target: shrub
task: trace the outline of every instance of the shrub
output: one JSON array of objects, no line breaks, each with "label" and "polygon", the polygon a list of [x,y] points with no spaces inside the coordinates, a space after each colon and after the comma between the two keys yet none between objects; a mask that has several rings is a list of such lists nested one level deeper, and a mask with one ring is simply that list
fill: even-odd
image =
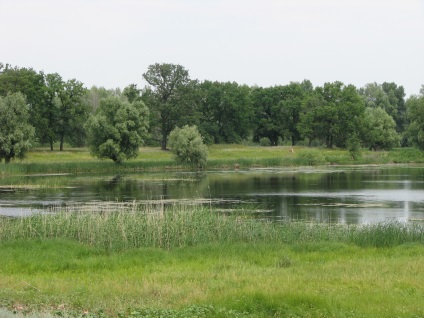
[{"label": "shrub", "polygon": [[325,164],[325,159],[320,151],[313,149],[309,150],[303,150],[303,151],[299,153],[297,160],[299,164],[304,165],[311,165],[309,166],[320,165]]},{"label": "shrub", "polygon": [[203,139],[198,130],[196,126],[185,125],[183,128],[176,127],[170,134],[169,137],[169,145],[172,151],[175,156],[176,161],[182,163],[187,164],[201,168],[205,165],[207,161],[208,151],[207,146],[203,143]]},{"label": "shrub", "polygon": [[269,138],[267,137],[262,137],[264,138],[260,138],[259,142],[261,146],[270,146],[271,144],[271,142]]}]

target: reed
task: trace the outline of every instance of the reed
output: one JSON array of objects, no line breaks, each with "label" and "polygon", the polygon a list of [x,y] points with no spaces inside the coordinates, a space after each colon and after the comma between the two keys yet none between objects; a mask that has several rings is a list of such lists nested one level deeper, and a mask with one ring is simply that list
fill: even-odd
[{"label": "reed", "polygon": [[4,218],[0,224],[0,241],[27,239],[68,239],[92,246],[114,251],[143,247],[149,247],[169,249],[213,243],[255,243],[270,242],[292,244],[310,242],[341,242],[366,247],[388,247],[408,243],[424,243],[424,227],[420,224],[384,223],[363,226],[309,223],[305,222],[274,222],[256,219],[245,210],[226,214],[207,206],[189,202],[166,204],[162,202],[143,204],[134,202],[130,204],[120,203],[96,206],[74,206],[18,218]]}]

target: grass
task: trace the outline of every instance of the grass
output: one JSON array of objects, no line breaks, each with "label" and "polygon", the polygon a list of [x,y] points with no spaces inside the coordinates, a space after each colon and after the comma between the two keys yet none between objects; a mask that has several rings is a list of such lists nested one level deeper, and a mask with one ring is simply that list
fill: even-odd
[{"label": "grass", "polygon": [[194,205],[187,202],[180,204],[172,204],[168,206],[161,204],[125,204],[105,205],[94,211],[84,211],[84,207],[73,207],[53,213],[42,213],[20,218],[4,218],[0,224],[0,241],[28,239],[68,239],[109,251],[118,251],[143,247],[170,249],[209,243],[222,244],[244,242],[254,243],[269,242],[292,244],[302,242],[340,242],[366,247],[389,247],[407,243],[424,243],[424,233],[422,224],[384,223],[366,226],[326,224],[299,222],[277,222],[255,220],[242,210],[231,215],[226,215],[202,205]]},{"label": "grass", "polygon": [[424,307],[420,305],[424,291],[424,278],[421,274],[424,257],[424,243],[423,226],[391,223],[366,226],[345,226],[295,222],[275,223],[255,220],[243,214],[225,215],[201,206],[175,205],[166,208],[162,205],[134,205],[121,209],[104,207],[95,213],[68,210],[51,214],[46,213],[24,218],[2,218],[0,225],[0,307],[22,313],[56,313],[73,317],[221,317],[419,317],[424,316]]},{"label": "grass", "polygon": [[[299,166],[337,164],[376,164],[399,163],[424,163],[424,152],[411,148],[400,148],[389,151],[374,152],[362,149],[362,154],[358,160],[353,161],[346,150],[338,149],[295,147],[294,153],[288,151],[291,147],[284,146],[274,147],[247,146],[241,145],[211,145],[209,149],[208,163],[206,169],[234,169],[236,165],[241,169],[247,169],[253,167],[268,167]],[[27,158],[22,161],[16,160],[12,163],[7,165],[2,164],[1,176],[33,174],[76,173],[114,173],[140,171],[156,171],[179,170],[188,168],[176,164],[172,158],[172,154],[168,151],[162,151],[158,148],[142,147],[138,158],[130,160],[120,165],[107,160],[99,160],[91,156],[86,148],[69,149],[64,151],[53,151],[43,148],[38,148],[29,152]]]}]

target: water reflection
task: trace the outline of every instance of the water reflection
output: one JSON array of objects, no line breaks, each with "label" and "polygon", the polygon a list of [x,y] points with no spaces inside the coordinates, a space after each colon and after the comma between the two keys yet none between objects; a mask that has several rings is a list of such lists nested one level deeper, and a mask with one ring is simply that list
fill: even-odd
[{"label": "water reflection", "polygon": [[[304,170],[264,169],[245,171],[189,173],[146,174],[135,174],[108,176],[95,175],[77,176],[62,176],[65,186],[56,189],[44,190],[18,189],[0,192],[0,215],[16,215],[19,210],[26,214],[32,209],[43,209],[47,207],[71,204],[83,204],[89,202],[125,202],[149,200],[177,200],[186,199],[190,200],[209,199],[214,205],[229,209],[235,207],[256,210],[259,216],[282,220],[312,220],[320,222],[334,222],[346,224],[357,223],[370,223],[391,220],[407,221],[413,219],[424,219],[424,167],[407,166],[399,167],[336,168],[323,170],[309,169]],[[2,184],[12,184],[8,180],[2,179]],[[22,180],[23,184],[29,180]]]}]

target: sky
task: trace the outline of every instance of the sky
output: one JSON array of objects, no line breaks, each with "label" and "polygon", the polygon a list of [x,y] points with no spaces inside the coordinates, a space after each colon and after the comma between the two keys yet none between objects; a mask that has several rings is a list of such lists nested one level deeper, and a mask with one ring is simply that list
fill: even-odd
[{"label": "sky", "polygon": [[328,82],[339,81],[361,87],[368,83],[394,82],[404,87],[407,95],[417,94],[424,83],[424,0],[196,0],[0,0],[0,62],[20,67],[29,67],[47,73],[58,73],[66,80],[74,78],[84,83],[88,88],[94,85],[109,88],[121,88],[134,83],[140,88],[146,85],[142,75],[152,63],[179,63],[188,70],[192,79],[231,82],[265,87],[309,79],[316,87]]}]

